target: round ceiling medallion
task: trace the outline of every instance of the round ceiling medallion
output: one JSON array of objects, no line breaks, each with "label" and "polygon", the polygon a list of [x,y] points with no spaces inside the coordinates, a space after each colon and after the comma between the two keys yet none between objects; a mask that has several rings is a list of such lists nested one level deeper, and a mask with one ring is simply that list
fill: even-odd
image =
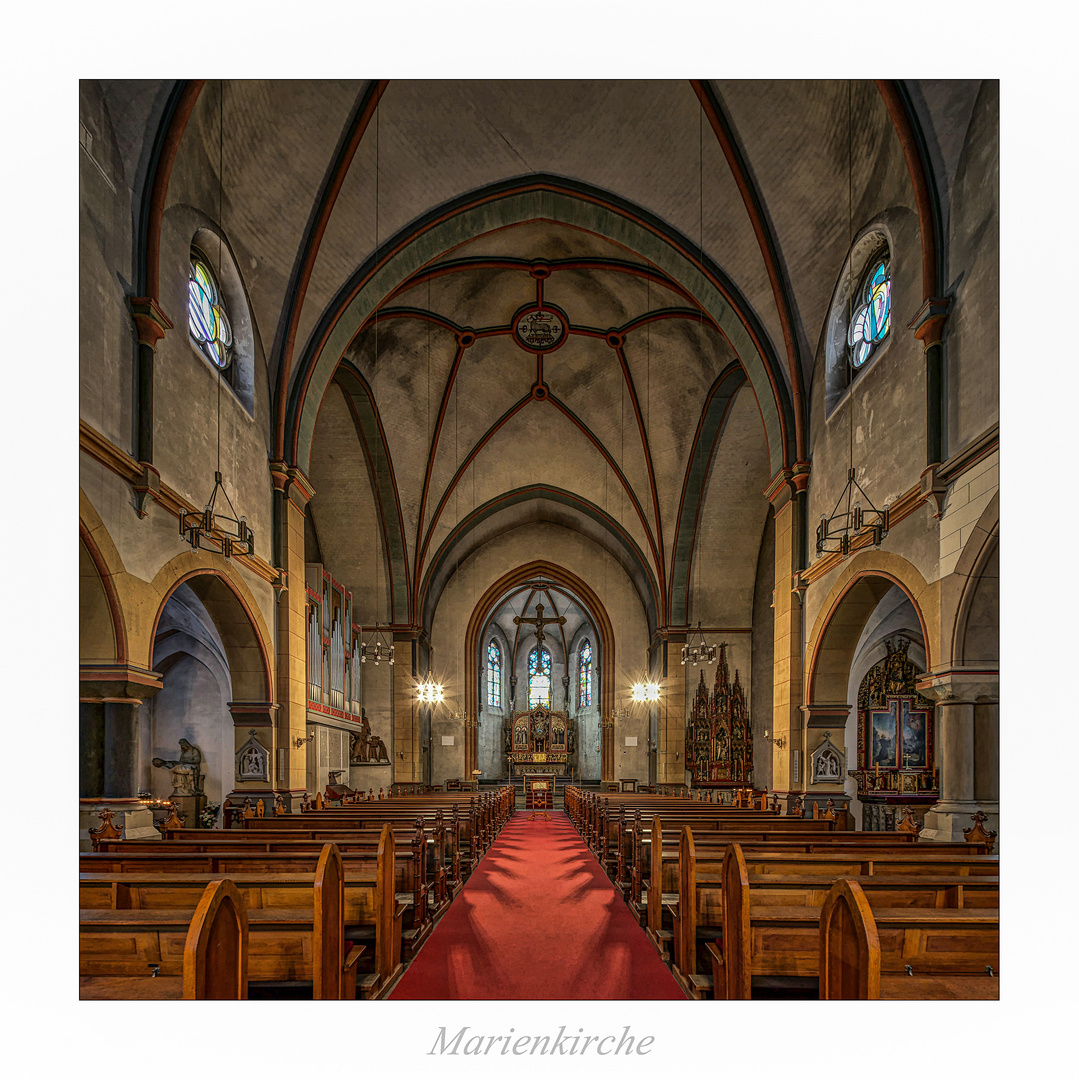
[{"label": "round ceiling medallion", "polygon": [[515,314],[512,322],[515,339],[522,348],[532,352],[549,352],[561,346],[565,341],[569,324],[564,312],[552,305],[546,304],[539,306],[533,304],[521,309]]}]

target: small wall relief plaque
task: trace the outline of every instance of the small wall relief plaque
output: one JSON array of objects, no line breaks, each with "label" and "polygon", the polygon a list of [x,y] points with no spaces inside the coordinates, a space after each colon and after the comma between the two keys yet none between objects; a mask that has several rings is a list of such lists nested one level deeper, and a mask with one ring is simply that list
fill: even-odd
[{"label": "small wall relief plaque", "polygon": [[824,741],[812,752],[812,783],[843,783],[843,757],[841,751],[832,743],[829,732],[826,732]]},{"label": "small wall relief plaque", "polygon": [[250,729],[249,739],[237,750],[236,755],[235,774],[238,781],[250,780],[268,782],[268,752],[261,744],[256,737],[256,729]]}]

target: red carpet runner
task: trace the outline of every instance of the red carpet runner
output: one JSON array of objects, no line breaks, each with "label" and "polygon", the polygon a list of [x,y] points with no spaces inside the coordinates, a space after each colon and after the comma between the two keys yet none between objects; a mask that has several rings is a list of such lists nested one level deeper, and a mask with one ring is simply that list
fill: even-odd
[{"label": "red carpet runner", "polygon": [[517,999],[575,1000],[592,999],[685,999],[683,994],[574,827],[562,812],[552,812],[551,819],[528,821],[528,812],[516,811],[391,994],[392,1000]]}]

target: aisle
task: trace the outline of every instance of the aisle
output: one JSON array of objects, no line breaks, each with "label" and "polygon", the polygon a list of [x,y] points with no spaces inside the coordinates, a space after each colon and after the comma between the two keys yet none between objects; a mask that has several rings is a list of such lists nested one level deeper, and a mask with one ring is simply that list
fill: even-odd
[{"label": "aisle", "polygon": [[506,826],[390,996],[394,999],[685,999],[681,991],[565,814],[553,811],[550,821],[528,821],[528,812],[518,810]]}]

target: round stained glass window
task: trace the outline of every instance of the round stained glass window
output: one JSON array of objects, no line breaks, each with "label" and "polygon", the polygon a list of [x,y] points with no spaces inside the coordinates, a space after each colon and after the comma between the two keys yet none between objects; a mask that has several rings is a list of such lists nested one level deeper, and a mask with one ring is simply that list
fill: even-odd
[{"label": "round stained glass window", "polygon": [[206,261],[196,252],[192,250],[189,275],[189,332],[209,360],[222,370],[228,367],[232,357],[232,330],[222,299],[216,278]]},{"label": "round stained glass window", "polygon": [[875,262],[866,278],[848,329],[848,344],[850,348],[850,362],[856,370],[864,365],[883,341],[890,330],[891,304],[890,288],[891,284],[889,260],[880,260]]}]

